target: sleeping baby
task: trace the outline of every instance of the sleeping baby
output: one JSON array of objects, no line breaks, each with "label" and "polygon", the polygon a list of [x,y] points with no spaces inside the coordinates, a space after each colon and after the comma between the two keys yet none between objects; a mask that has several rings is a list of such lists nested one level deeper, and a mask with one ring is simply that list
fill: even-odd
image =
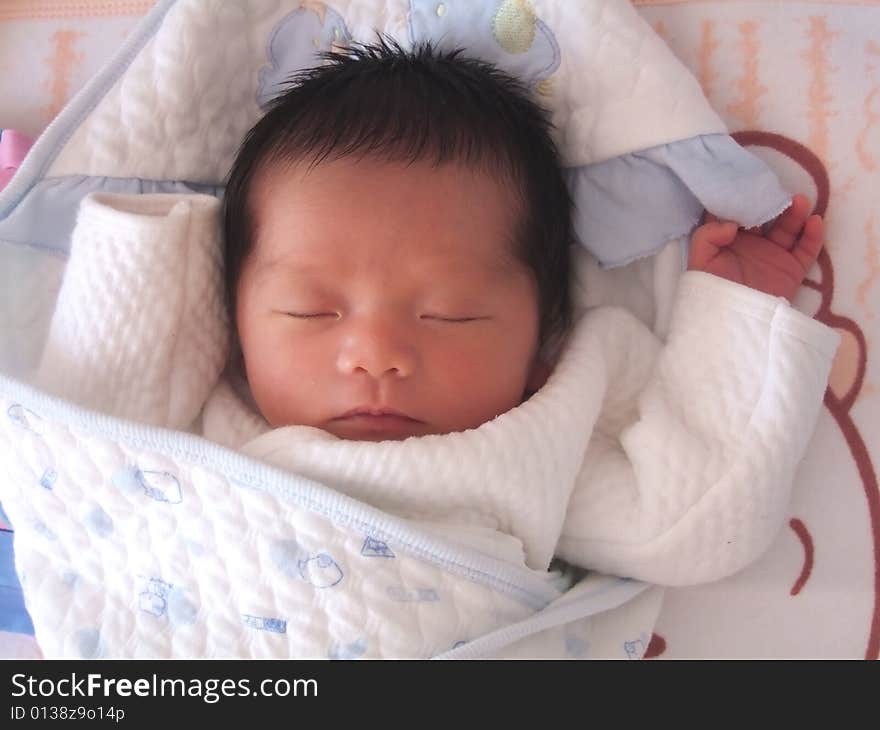
[{"label": "sleeping baby", "polygon": [[[571,201],[547,116],[518,82],[486,63],[423,46],[409,52],[385,41],[325,57],[326,64],[299,74],[248,134],[232,167],[223,203],[202,195],[89,196],[82,204],[66,273],[37,381],[41,386],[97,410],[165,427],[191,430],[256,459],[309,478],[419,525],[425,532],[543,572],[555,555],[579,566],[668,586],[716,580],[743,568],[770,545],[784,519],[792,482],[820,409],[838,335],[788,305],[823,245],[823,225],[803,195],[763,231],[747,231],[710,218],[692,234],[688,271],[681,275],[665,342],[625,309],[589,304],[579,287]],[[165,259],[164,277],[151,281],[117,272],[101,296],[77,297],[77,282],[92,280],[105,250]],[[145,345],[101,350],[115,312],[151,296],[174,302],[175,319],[127,318],[125,341]],[[237,344],[230,358],[227,345],[230,328]]]}]

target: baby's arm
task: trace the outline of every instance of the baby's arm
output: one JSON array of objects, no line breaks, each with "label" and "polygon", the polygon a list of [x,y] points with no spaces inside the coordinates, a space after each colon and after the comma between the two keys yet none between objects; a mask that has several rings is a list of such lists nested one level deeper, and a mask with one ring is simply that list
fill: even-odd
[{"label": "baby's arm", "polygon": [[72,238],[70,254],[35,384],[82,406],[118,417],[169,428],[188,428],[195,420],[226,359],[228,337],[222,295],[221,257],[219,243],[219,202],[206,195],[139,195],[95,194],[83,199]]},{"label": "baby's arm", "polygon": [[775,538],[785,516],[796,466],[804,453],[818,415],[838,337],[832,330],[789,307],[788,302],[705,273],[690,271],[683,275],[665,346],[628,314],[610,309],[592,313],[607,343],[603,348],[605,404],[569,505],[557,554],[584,567],[667,585],[684,585],[715,580],[740,570],[761,554]]}]

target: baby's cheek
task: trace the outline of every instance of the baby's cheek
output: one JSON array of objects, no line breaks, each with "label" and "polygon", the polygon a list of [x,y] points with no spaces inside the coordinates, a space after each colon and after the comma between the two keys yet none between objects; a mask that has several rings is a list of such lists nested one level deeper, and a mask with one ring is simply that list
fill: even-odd
[{"label": "baby's cheek", "polygon": [[433,400],[442,409],[449,420],[460,421],[460,427],[475,427],[520,404],[525,394],[525,372],[520,353],[514,352],[497,342],[493,348],[494,338],[488,337],[478,345],[435,357],[435,363],[443,362],[440,371],[443,375],[438,390],[433,394]]},{"label": "baby's cheek", "polygon": [[264,347],[245,353],[248,379],[253,396],[263,416],[274,426],[305,424],[308,417],[308,395],[316,390],[316,371],[310,368],[303,353],[297,354],[297,347],[286,338],[267,338]]}]

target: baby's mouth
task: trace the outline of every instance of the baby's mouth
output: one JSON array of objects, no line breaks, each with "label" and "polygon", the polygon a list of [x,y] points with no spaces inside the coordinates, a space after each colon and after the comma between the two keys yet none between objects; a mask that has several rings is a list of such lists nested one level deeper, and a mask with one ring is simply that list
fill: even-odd
[{"label": "baby's mouth", "polygon": [[379,407],[360,407],[351,410],[331,420],[332,431],[343,438],[367,440],[399,440],[424,432],[425,423],[393,409]]}]

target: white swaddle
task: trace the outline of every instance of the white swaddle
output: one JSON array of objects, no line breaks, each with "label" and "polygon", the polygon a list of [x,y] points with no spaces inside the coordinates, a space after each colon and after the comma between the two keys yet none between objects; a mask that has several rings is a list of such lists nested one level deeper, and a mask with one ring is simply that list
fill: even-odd
[{"label": "white swaddle", "polygon": [[[686,272],[677,286],[658,285],[661,295],[674,291],[674,304],[649,302],[656,313],[670,311],[666,344],[625,308],[600,306],[602,271],[586,262],[576,268],[575,296],[591,292],[593,307],[577,301],[579,317],[545,386],[519,406],[469,431],[378,443],[345,441],[312,427],[294,426],[272,429],[223,382],[207,397],[222,375],[228,333],[220,296],[218,202],[208,196],[124,196],[101,194],[84,200],[37,383],[41,388],[95,410],[167,428],[192,429],[207,401],[199,431],[213,441],[322,484],[404,519],[442,524],[461,538],[469,527],[479,541],[489,529],[521,542],[529,568],[546,571],[561,539],[565,557],[577,565],[658,583],[684,584],[724,577],[751,561],[777,533],[793,473],[810,433],[818,413],[838,335],[779,299],[700,272]],[[705,514],[700,522],[688,516],[698,505]],[[715,523],[727,520],[734,524],[724,530]]]}]

